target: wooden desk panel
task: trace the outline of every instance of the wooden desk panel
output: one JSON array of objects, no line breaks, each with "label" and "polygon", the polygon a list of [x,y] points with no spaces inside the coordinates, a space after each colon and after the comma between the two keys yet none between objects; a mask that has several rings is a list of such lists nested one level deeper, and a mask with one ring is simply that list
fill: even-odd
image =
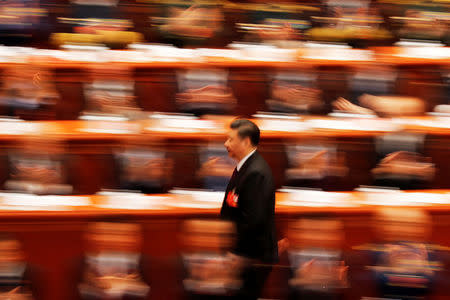
[{"label": "wooden desk panel", "polygon": [[[144,238],[143,253],[149,256],[152,282],[152,296],[148,299],[180,299],[179,279],[180,274],[177,268],[177,256],[181,249],[178,240],[181,227],[184,220],[192,218],[218,218],[219,209],[172,208],[168,209],[138,210],[103,209],[92,206],[75,208],[68,211],[20,211],[0,210],[0,232],[14,232],[22,242],[29,260],[42,271],[40,278],[35,278],[40,285],[41,300],[75,299],[76,280],[73,273],[76,268],[75,262],[83,253],[83,231],[88,222],[93,221],[123,220],[142,224]],[[365,206],[349,208],[319,207],[303,207],[283,206],[279,204],[277,208],[277,226],[279,238],[283,237],[289,222],[300,217],[310,217],[319,216],[341,219],[344,225],[345,235],[345,250],[352,252],[352,247],[374,241],[375,233],[372,227],[371,218],[375,210],[374,206]],[[432,214],[433,226],[432,241],[443,246],[450,246],[450,239],[447,234],[450,227],[450,205],[431,205],[423,208]],[[275,267],[266,289],[266,296],[270,295],[282,299],[286,268],[286,257],[282,256],[279,265]],[[366,296],[371,287],[365,285],[363,290],[354,287],[349,294],[350,299],[357,299],[363,291]],[[286,194],[277,194],[278,203],[283,203]],[[97,196],[92,198],[94,204],[101,199]],[[445,298],[446,294],[437,294],[440,296]],[[449,191],[433,191],[439,193]],[[355,198],[360,194],[354,193]]]}]

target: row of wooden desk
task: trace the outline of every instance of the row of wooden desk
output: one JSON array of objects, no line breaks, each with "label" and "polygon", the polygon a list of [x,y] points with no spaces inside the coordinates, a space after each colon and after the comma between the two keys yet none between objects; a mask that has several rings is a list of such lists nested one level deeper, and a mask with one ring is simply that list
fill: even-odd
[{"label": "row of wooden desk", "polygon": [[[204,54],[209,56],[153,57],[151,51],[112,50],[95,52],[77,51],[43,50],[39,55],[28,54],[0,62],[0,69],[33,68],[50,71],[50,77],[60,98],[57,103],[39,114],[35,112],[22,113],[20,117],[29,120],[53,119],[62,120],[75,120],[89,107],[84,85],[100,78],[106,80],[114,78],[134,82],[133,94],[137,106],[144,111],[179,112],[183,110],[176,100],[176,94],[181,92],[177,77],[180,71],[191,70],[227,71],[227,84],[237,102],[230,113],[249,117],[259,111],[269,111],[270,107],[266,102],[271,96],[270,87],[273,75],[285,72],[316,77],[310,84],[322,92],[320,97],[323,104],[320,113],[326,114],[332,110],[331,103],[339,97],[350,98],[353,75],[358,72],[371,72],[378,69],[388,70],[388,77],[397,75],[388,94],[392,94],[422,98],[426,103],[426,111],[432,111],[436,105],[448,102],[446,79],[450,58],[448,47],[412,48],[380,47],[369,50],[322,48],[307,48],[290,51],[285,59],[280,53],[272,57],[264,57],[264,50],[252,57],[227,58],[225,54]],[[5,72],[1,71],[0,76],[6,77]]]},{"label": "row of wooden desk", "polygon": [[[225,140],[227,126],[233,117],[223,119],[183,120],[148,120],[131,122],[78,121],[30,122],[0,122],[1,153],[6,160],[8,152],[19,150],[27,139],[37,139],[41,145],[56,143],[59,147],[58,153],[66,156],[70,165],[69,170],[74,179],[72,183],[77,194],[93,194],[104,188],[115,188],[117,178],[112,157],[114,150],[133,144],[148,148],[158,147],[167,153],[174,161],[174,173],[169,186],[187,188],[200,188],[196,175],[199,165],[198,150],[210,143],[221,145]],[[256,120],[262,130],[262,139],[259,149],[270,165],[275,175],[277,188],[285,185],[284,172],[288,165],[285,144],[308,144],[322,141],[333,145],[346,156],[347,166],[351,172],[336,186],[330,189],[351,190],[361,185],[372,185],[370,170],[377,165],[375,143],[377,138],[390,134],[410,134],[423,136],[423,155],[431,158],[438,171],[428,188],[446,189],[450,188],[446,173],[450,174],[449,154],[450,144],[449,125],[447,119],[430,117],[394,119],[339,119],[306,117],[301,120]],[[7,175],[3,169],[2,179],[6,180]]]},{"label": "row of wooden desk", "polygon": [[[64,196],[52,198],[53,203],[61,202],[61,207],[56,205],[43,207],[44,201],[48,204],[49,199],[35,197],[35,206],[29,203],[33,196],[15,198],[17,205],[5,204],[5,195],[0,196],[0,231],[14,233],[22,242],[29,261],[41,271],[39,278],[35,278],[39,285],[40,297],[47,300],[68,299],[76,299],[76,277],[73,273],[76,268],[73,264],[84,252],[83,233],[88,223],[95,221],[114,221],[135,222],[143,226],[143,244],[142,253],[150,258],[151,281],[152,287],[149,299],[181,299],[179,287],[180,274],[176,262],[181,250],[179,239],[184,220],[196,218],[209,219],[218,217],[220,204],[220,196],[203,197],[203,201],[193,200],[192,196],[167,194],[165,195],[138,196],[140,205],[127,207],[114,200],[116,207],[105,207],[107,196],[80,196],[75,199]],[[376,241],[376,233],[371,220],[378,206],[374,203],[367,204],[365,193],[337,193],[341,196],[349,196],[348,202],[339,206],[325,202],[318,204],[319,199],[330,197],[322,193],[315,195],[315,199],[305,199],[299,193],[297,197],[287,193],[277,193],[276,218],[278,237],[284,237],[288,223],[302,217],[316,217],[337,218],[343,222],[345,235],[345,250],[350,252],[357,246]],[[427,211],[432,216],[432,229],[431,242],[444,247],[450,247],[450,239],[447,233],[450,228],[450,191],[446,190],[404,192],[405,199],[414,198],[415,202],[401,202],[391,201],[392,206],[415,208]],[[280,262],[275,267],[265,291],[265,297],[273,299],[284,299],[285,293],[284,273],[287,266],[286,257],[281,256]],[[370,296],[370,286],[360,287],[355,286],[347,299],[358,299],[361,295]],[[433,299],[446,299],[448,294],[444,288]],[[423,203],[417,202],[417,196],[423,197]],[[78,202],[79,206],[63,206],[70,203],[74,205]],[[298,199],[298,206],[291,201]],[[396,198],[394,194],[384,194],[391,197]],[[149,203],[146,209],[142,204]]]},{"label": "row of wooden desk", "polygon": [[[118,140],[138,136],[142,138],[217,139],[224,139],[229,125],[237,116],[206,116],[202,119],[177,117],[169,115],[159,115],[153,119],[151,113],[148,120],[132,121],[113,121],[109,120],[101,121],[9,121],[5,119],[0,122],[0,139],[4,141],[37,136],[67,140],[76,139],[99,140],[114,138]],[[286,119],[274,117],[252,120],[261,128],[261,135],[263,139],[274,138],[295,138],[321,136],[327,137],[362,136],[374,136],[394,132],[412,132],[445,136],[450,134],[450,117],[415,117],[381,118],[349,117],[337,118],[317,116],[302,116]]]}]

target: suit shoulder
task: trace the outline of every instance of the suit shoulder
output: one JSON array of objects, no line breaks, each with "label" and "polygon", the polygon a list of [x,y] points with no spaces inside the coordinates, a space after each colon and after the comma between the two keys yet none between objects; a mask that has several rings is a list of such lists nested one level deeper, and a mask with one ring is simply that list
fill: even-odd
[{"label": "suit shoulder", "polygon": [[265,177],[272,177],[272,172],[270,167],[265,160],[259,153],[255,158],[249,169],[249,173],[255,173],[261,175]]}]

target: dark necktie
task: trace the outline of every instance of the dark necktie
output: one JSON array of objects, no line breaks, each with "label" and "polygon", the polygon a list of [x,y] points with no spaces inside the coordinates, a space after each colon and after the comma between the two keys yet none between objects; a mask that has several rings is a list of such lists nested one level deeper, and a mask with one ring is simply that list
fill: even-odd
[{"label": "dark necktie", "polygon": [[229,181],[227,187],[226,191],[228,192],[235,184],[236,183],[234,183],[237,177],[238,173],[237,168],[235,168]]},{"label": "dark necktie", "polygon": [[234,170],[230,179],[230,181],[234,179],[236,179],[234,178],[238,175],[238,171],[237,168],[238,167],[234,168]]}]

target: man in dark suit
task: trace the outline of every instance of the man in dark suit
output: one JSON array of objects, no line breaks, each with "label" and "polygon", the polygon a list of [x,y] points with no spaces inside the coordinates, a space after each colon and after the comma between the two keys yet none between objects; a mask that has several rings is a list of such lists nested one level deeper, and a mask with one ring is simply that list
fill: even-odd
[{"label": "man in dark suit", "polygon": [[260,296],[265,282],[271,270],[270,264],[278,260],[278,252],[276,239],[274,215],[275,201],[275,188],[272,173],[270,168],[264,159],[257,151],[257,147],[260,137],[260,129],[252,122],[243,118],[232,121],[225,146],[229,155],[238,162],[227,187],[221,211],[221,218],[235,222],[237,232],[236,245],[230,253],[239,265],[245,264],[245,270],[243,274],[243,286],[238,299],[256,299]]}]

